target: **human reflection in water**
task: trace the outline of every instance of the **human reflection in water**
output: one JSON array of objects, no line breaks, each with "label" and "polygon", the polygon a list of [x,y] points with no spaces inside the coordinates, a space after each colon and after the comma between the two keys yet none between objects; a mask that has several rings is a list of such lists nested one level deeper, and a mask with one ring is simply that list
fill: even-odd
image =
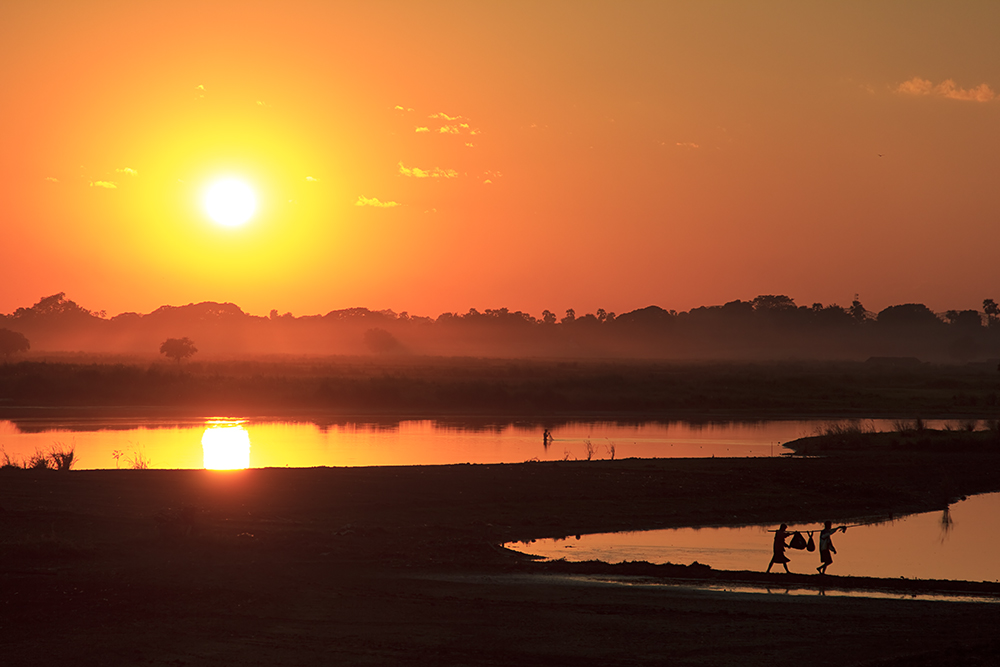
[{"label": "human reflection in water", "polygon": [[838,531],[846,532],[846,526],[840,526],[832,529],[830,520],[824,523],[824,528],[820,531],[819,548],[821,564],[817,569],[820,574],[825,574],[828,565],[832,564],[833,560],[832,554],[837,553],[832,541],[832,535]]},{"label": "human reflection in water", "polygon": [[553,437],[550,431],[546,428],[543,433],[543,446],[547,448],[552,441]]},{"label": "human reflection in water", "polygon": [[767,568],[766,572],[770,573],[772,565],[779,563],[783,566],[786,573],[790,573],[787,564],[790,560],[784,553],[787,546],[785,541],[789,535],[787,531],[787,524],[782,523],[777,531],[775,531],[773,546],[773,556]]}]

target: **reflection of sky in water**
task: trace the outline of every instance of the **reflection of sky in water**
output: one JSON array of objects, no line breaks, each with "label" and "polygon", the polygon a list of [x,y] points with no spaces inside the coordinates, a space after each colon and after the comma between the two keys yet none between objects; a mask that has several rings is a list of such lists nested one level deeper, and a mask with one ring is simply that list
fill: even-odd
[{"label": "reflection of sky in water", "polygon": [[[240,423],[253,444],[255,467],[286,467],[455,464],[460,463],[512,463],[536,460],[641,458],[724,457],[774,457],[788,452],[780,443],[815,433],[825,422],[811,421],[623,423],[607,422],[576,422],[548,425],[555,439],[546,447],[542,443],[543,423],[480,424],[464,421],[407,420],[293,422],[233,419],[226,422]],[[206,420],[69,419],[0,421],[0,449],[15,460],[28,458],[37,450],[48,451],[55,444],[76,448],[77,469],[114,468],[113,452],[142,452],[152,468],[201,468],[205,464],[202,443]],[[870,423],[877,428],[892,429],[891,423],[877,420]]]},{"label": "reflection of sky in water", "polygon": [[[947,513],[933,512],[909,516],[886,523],[849,527],[846,533],[838,533],[833,537],[836,553],[828,574],[895,578],[944,579],[978,581],[1000,581],[1000,560],[996,556],[997,537],[1000,533],[1000,492],[972,497],[953,505]],[[695,561],[720,570],[741,570],[764,571],[771,557],[772,526],[751,527],[682,529],[591,535],[554,540],[538,540],[527,545],[513,544],[508,546],[528,553],[576,561],[595,559],[611,562],[642,560],[657,563],[689,564]],[[818,551],[788,549],[789,569],[794,573],[814,574],[819,563]],[[790,524],[790,530],[815,530],[814,538],[818,544],[819,523],[805,526]]]}]

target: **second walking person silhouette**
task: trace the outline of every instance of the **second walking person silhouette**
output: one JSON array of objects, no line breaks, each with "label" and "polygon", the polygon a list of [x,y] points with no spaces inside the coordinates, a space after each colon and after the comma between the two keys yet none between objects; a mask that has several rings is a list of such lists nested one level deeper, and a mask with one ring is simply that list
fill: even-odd
[{"label": "second walking person silhouette", "polygon": [[819,549],[821,564],[817,569],[820,574],[825,574],[828,566],[833,563],[833,554],[837,552],[832,542],[832,535],[838,531],[846,532],[846,526],[840,526],[832,529],[830,521],[826,521],[823,528],[820,532],[819,545]]}]

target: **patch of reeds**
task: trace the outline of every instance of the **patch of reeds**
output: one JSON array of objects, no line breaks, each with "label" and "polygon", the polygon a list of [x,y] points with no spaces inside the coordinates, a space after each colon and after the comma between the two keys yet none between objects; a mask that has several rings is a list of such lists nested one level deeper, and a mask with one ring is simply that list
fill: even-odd
[{"label": "patch of reeds", "polygon": [[869,421],[865,424],[862,420],[856,419],[826,422],[817,429],[817,435],[828,436],[853,437],[876,432],[874,425]]},{"label": "patch of reeds", "polygon": [[38,449],[28,458],[19,460],[5,452],[0,452],[0,469],[46,470],[69,471],[78,460],[76,456],[74,446],[68,446],[58,442],[48,451]]},{"label": "patch of reeds", "polygon": [[129,452],[122,450],[113,450],[112,455],[116,462],[116,468],[120,468],[123,461],[127,469],[144,470],[150,467],[151,462],[148,456],[140,449],[136,448]]}]

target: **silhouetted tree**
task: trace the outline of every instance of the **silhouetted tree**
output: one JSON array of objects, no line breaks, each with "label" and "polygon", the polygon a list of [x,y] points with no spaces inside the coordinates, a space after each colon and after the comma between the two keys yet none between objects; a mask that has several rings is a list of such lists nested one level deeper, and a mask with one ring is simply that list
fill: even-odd
[{"label": "silhouetted tree", "polygon": [[194,345],[193,341],[186,337],[178,339],[168,339],[161,344],[160,348],[160,352],[169,358],[175,360],[180,364],[181,360],[191,356],[198,351]]},{"label": "silhouetted tree", "polygon": [[987,317],[987,327],[995,327],[1000,319],[1000,308],[994,299],[985,299],[983,302],[983,310]]},{"label": "silhouetted tree", "polygon": [[5,361],[9,360],[10,355],[26,351],[30,349],[30,344],[27,338],[23,334],[4,328],[0,328],[0,352],[4,357]]},{"label": "silhouetted tree", "polygon": [[753,299],[752,303],[755,311],[779,311],[795,309],[796,307],[794,300],[785,295],[759,295]]},{"label": "silhouetted tree", "polygon": [[979,312],[974,310],[948,310],[945,315],[950,324],[958,328],[967,329],[977,329],[981,328],[982,324],[981,316]]},{"label": "silhouetted tree", "polygon": [[30,308],[19,308],[11,315],[18,320],[59,319],[65,322],[70,319],[102,319],[106,317],[106,311],[91,311],[80,306],[73,301],[65,298],[65,293],[61,292],[50,296],[42,298]]},{"label": "silhouetted tree", "polygon": [[557,316],[547,309],[542,311],[542,322],[545,324],[555,324],[557,321]]},{"label": "silhouetted tree", "polygon": [[854,319],[859,322],[864,322],[867,318],[867,312],[859,299],[859,295],[855,293],[849,312]]}]

